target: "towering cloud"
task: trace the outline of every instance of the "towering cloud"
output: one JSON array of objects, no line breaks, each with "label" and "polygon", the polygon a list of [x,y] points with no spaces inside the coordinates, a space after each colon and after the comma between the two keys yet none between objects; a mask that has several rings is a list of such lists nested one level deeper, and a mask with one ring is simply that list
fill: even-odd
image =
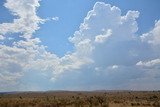
[{"label": "towering cloud", "polygon": [[[159,89],[160,67],[160,53],[159,49],[160,21],[157,21],[154,28],[150,31],[142,35],[135,35],[138,29],[138,25],[136,20],[139,16],[139,11],[128,11],[125,16],[121,14],[121,10],[117,7],[101,2],[96,2],[92,10],[88,12],[87,16],[84,19],[83,23],[80,24],[79,30],[75,32],[73,36],[69,37],[69,41],[74,44],[74,51],[67,53],[62,57],[58,57],[56,54],[46,51],[46,46],[42,45],[41,40],[32,36],[40,27],[38,25],[47,21],[37,16],[36,11],[40,5],[38,0],[7,0],[4,6],[11,11],[11,13],[18,17],[11,23],[4,23],[0,24],[0,91],[9,90],[24,90],[30,87],[43,90],[46,83],[50,89],[75,89],[79,90],[90,89]],[[15,38],[18,34],[18,38],[9,44],[2,43],[4,38],[8,39],[8,34]],[[35,86],[34,82],[37,82],[33,76],[36,76],[36,80],[45,81],[44,84],[40,84]],[[53,20],[58,20],[58,18],[54,18]]]}]

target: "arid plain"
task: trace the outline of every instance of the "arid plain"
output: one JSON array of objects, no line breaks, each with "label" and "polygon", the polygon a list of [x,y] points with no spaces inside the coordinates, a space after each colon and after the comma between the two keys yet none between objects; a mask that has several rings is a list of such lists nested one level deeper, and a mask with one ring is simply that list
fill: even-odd
[{"label": "arid plain", "polygon": [[48,91],[46,92],[21,92],[1,93],[0,95],[0,107],[160,107],[160,91]]}]

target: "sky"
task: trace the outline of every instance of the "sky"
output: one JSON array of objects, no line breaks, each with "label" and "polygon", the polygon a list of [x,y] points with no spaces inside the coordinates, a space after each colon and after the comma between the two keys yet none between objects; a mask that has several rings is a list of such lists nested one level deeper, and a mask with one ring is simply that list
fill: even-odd
[{"label": "sky", "polygon": [[160,0],[100,0],[23,0],[1,0],[0,3],[0,91],[35,91],[58,90],[136,90],[160,90],[160,16],[159,12],[160,8]]}]

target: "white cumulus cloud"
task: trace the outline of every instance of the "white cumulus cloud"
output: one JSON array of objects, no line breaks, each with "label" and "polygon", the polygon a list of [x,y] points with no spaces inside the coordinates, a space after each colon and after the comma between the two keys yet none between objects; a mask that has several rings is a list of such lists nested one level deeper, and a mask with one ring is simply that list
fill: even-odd
[{"label": "white cumulus cloud", "polygon": [[[40,7],[39,0],[7,0],[4,6],[12,12],[12,14],[18,16],[12,23],[4,23],[0,24],[0,32],[4,37],[8,33],[14,34],[16,33],[20,33],[18,36],[24,39],[13,42],[11,46],[4,44],[0,44],[0,86],[1,90],[18,90],[18,86],[21,90],[25,84],[29,84],[28,87],[34,87],[30,81],[34,78],[41,78],[41,81],[46,81],[46,82],[51,89],[61,88],[66,89],[123,89],[124,87],[127,89],[132,89],[134,88],[139,89],[141,84],[145,84],[148,89],[153,89],[153,85],[152,82],[157,81],[160,76],[158,72],[160,69],[159,65],[160,53],[158,45],[159,45],[159,21],[155,22],[155,27],[150,31],[140,36],[135,36],[138,29],[138,25],[136,20],[139,16],[140,13],[137,11],[129,11],[123,16],[121,12],[121,9],[115,6],[101,2],[96,2],[92,10],[88,12],[86,17],[84,19],[83,23],[81,23],[78,31],[76,31],[72,37],[69,37],[69,41],[74,44],[74,49],[72,52],[68,53],[61,57],[58,57],[57,55],[46,50],[46,46],[42,45],[41,40],[32,36],[34,32],[40,28],[39,24],[44,22],[45,20],[38,17],[36,12],[39,5]],[[147,76],[151,74],[148,69],[138,66],[144,66],[148,67],[153,66],[157,66],[152,68],[153,72],[152,76]],[[45,84],[37,84],[40,86],[37,88],[43,89]],[[58,16],[51,19],[54,20],[59,20]],[[25,85],[25,90],[27,85]],[[154,59],[150,61],[150,59]],[[154,84],[156,85],[160,83]]]},{"label": "white cumulus cloud", "polygon": [[153,60],[144,62],[140,61],[136,64],[137,66],[148,67],[153,67],[157,66],[160,67],[160,59],[155,59]]},{"label": "white cumulus cloud", "polygon": [[26,38],[30,38],[35,31],[39,29],[39,28],[38,24],[43,22],[43,19],[39,18],[36,14],[37,7],[41,6],[39,4],[39,0],[16,0],[16,3],[15,0],[6,0],[6,4],[5,2],[4,6],[11,11],[13,15],[17,16],[17,18],[13,20],[13,23],[4,23],[0,24],[0,30],[1,34],[12,33],[23,33],[23,36]]},{"label": "white cumulus cloud", "polygon": [[160,20],[159,20],[155,22],[155,26],[154,26],[153,30],[150,31],[146,33],[141,36],[142,41],[147,42],[154,45],[160,45]]},{"label": "white cumulus cloud", "polygon": [[106,41],[108,37],[112,35],[112,33],[111,29],[108,29],[105,34],[101,35],[97,35],[95,38],[95,42],[102,43]]}]

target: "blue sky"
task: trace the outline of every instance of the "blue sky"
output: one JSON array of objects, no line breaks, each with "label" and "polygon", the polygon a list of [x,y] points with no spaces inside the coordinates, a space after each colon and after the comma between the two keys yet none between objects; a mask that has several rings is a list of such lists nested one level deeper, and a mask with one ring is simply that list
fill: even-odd
[{"label": "blue sky", "polygon": [[[56,53],[60,56],[62,56],[69,50],[70,52],[73,48],[72,43],[71,45],[68,41],[68,37],[73,35],[74,32],[79,29],[79,25],[83,22],[84,17],[87,15],[88,11],[92,9],[94,4],[98,1],[98,0],[76,0],[78,1],[69,0],[63,1],[65,0],[47,0],[43,1],[43,0],[39,3],[41,3],[41,7],[39,7],[38,11],[38,15],[44,18],[55,16],[59,16],[59,21],[57,22],[47,22],[44,26],[43,24],[41,28],[35,35],[41,38],[41,39],[45,45],[50,46],[47,48],[51,51],[53,51]],[[112,6],[116,6],[120,8],[122,10],[122,14],[126,14],[128,10],[137,10],[141,13],[137,21],[139,27],[138,34],[141,34],[148,31],[149,30],[154,26],[154,22],[160,18],[159,9],[160,11],[160,5],[159,7],[160,1],[158,0],[153,0],[155,1],[147,0],[149,1],[144,0],[138,1],[140,0],[129,0],[131,1],[125,0],[120,1],[114,0],[99,0],[100,1],[111,4]]]},{"label": "blue sky", "polygon": [[[98,0],[81,0],[77,1],[69,0],[65,1],[61,0],[57,1],[57,0],[45,0],[40,1],[41,6],[38,8],[37,13],[39,17],[46,18],[55,16],[59,17],[59,21],[57,22],[49,21],[42,25],[41,24],[41,29],[37,31],[34,35],[35,36],[40,38],[44,45],[48,46],[48,50],[52,52],[53,51],[60,56],[62,56],[68,51],[72,51],[73,49],[73,45],[68,41],[68,37],[73,35],[75,31],[79,29],[79,25],[83,22],[84,17],[86,16],[87,12],[93,8],[93,6]],[[130,0],[132,1],[125,0],[121,1],[113,0],[99,0],[100,1],[111,4],[111,5],[119,7],[122,11],[122,14],[124,14],[129,10],[137,10],[141,13],[137,21],[138,22],[139,30],[136,32],[139,34],[146,32],[151,29],[154,25],[155,20],[158,20],[160,17],[159,11],[157,10],[160,10],[160,5],[159,7],[160,1],[158,0],[154,0],[154,2],[150,0],[146,1],[147,0],[140,0],[142,1],[136,0]],[[0,12],[1,12],[0,17],[0,23],[7,22],[12,22],[15,17],[2,5],[6,2],[3,0],[0,3],[1,7]]]},{"label": "blue sky", "polygon": [[123,0],[119,1],[115,0],[49,0],[1,0],[0,5],[0,83],[0,91],[45,90],[55,90],[59,89],[64,90],[86,90],[109,89],[120,89],[143,90],[156,90],[160,89],[160,45],[160,16],[159,12],[160,8],[160,0]]}]

